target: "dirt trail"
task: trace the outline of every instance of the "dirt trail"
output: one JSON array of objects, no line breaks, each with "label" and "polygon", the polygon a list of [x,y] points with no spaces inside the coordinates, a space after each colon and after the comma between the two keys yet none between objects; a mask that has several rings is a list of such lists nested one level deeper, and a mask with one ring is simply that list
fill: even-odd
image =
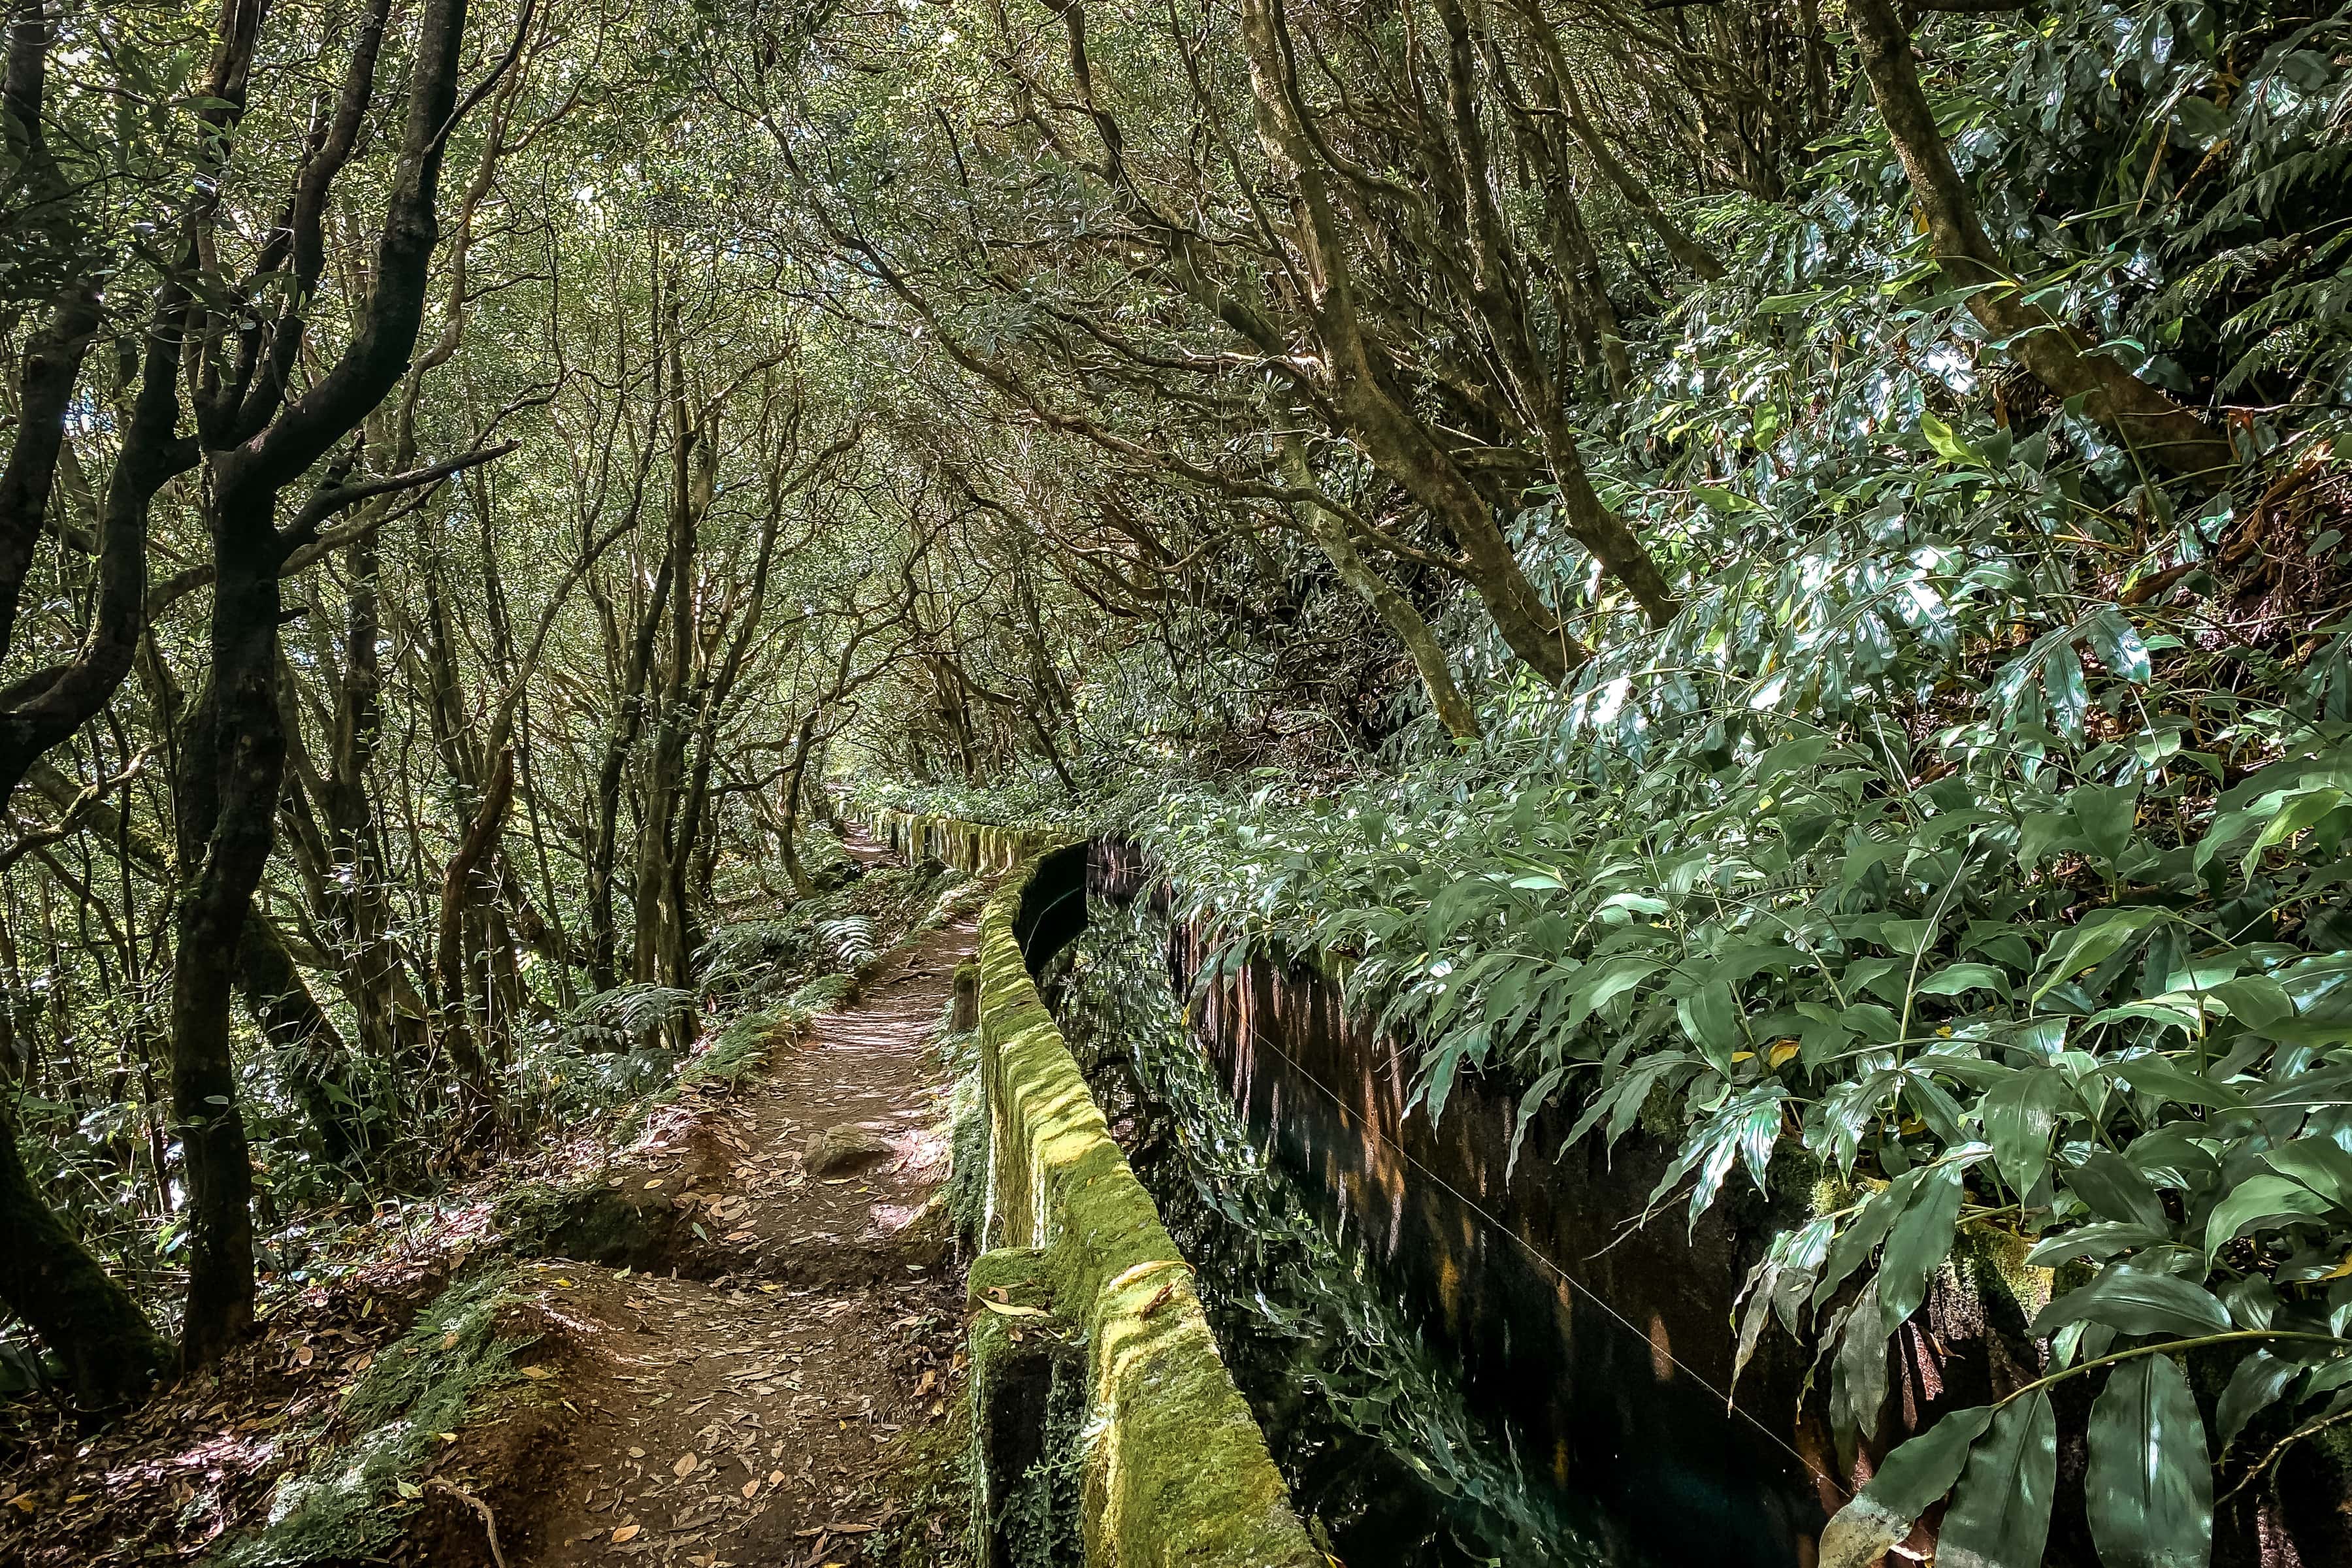
[{"label": "dirt trail", "polygon": [[[680,1127],[673,1144],[639,1151],[620,1183],[692,1208],[698,1273],[722,1267],[714,1277],[677,1279],[551,1259],[525,1269],[523,1317],[542,1332],[525,1366],[565,1412],[465,1434],[440,1475],[478,1475],[509,1568],[554,1568],[635,1561],[711,1568],[940,1560],[955,1525],[908,1503],[929,1472],[939,1469],[962,1396],[961,1296],[941,1215],[923,1213],[948,1171],[946,1088],[929,1047],[975,931],[971,921],[919,935],[882,961],[853,1005],[824,1017],[723,1105]],[[481,1514],[459,1491],[446,1491],[407,1549],[410,1562],[488,1561]],[[813,1135],[847,1125],[878,1135],[889,1150],[826,1174],[806,1173],[803,1156]]]}]

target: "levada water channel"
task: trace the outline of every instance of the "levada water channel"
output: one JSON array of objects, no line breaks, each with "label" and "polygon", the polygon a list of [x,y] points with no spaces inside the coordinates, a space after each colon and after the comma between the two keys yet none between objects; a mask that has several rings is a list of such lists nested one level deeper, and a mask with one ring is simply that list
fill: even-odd
[{"label": "levada water channel", "polygon": [[[1475,1075],[1455,1082],[1439,1124],[1412,1108],[1411,1056],[1346,1014],[1337,986],[1313,967],[1263,955],[1221,963],[1201,931],[1169,921],[1161,886],[1124,846],[1098,841],[1049,855],[1025,892],[1015,934],[1113,1130],[1195,1271],[1213,1327],[1298,1502],[1348,1568],[1569,1564],[1580,1568],[1805,1568],[1837,1493],[1824,1479],[1837,1461],[1817,1420],[1789,1421],[1803,1401],[1811,1359],[1793,1341],[1765,1338],[1728,1408],[1731,1304],[1764,1217],[1754,1196],[1727,1200],[1687,1234],[1678,1223],[1628,1228],[1672,1152],[1570,1142],[1574,1107],[1538,1110],[1516,1166],[1509,1159],[1521,1086]],[[1915,1413],[1933,1392],[1906,1359],[1899,1402]]]},{"label": "levada water channel", "polygon": [[1300,1505],[1331,1552],[1352,1568],[1467,1568],[1474,1564],[1618,1564],[1642,1562],[1595,1500],[1557,1484],[1516,1450],[1510,1431],[1475,1406],[1344,1218],[1283,1168],[1250,1127],[1193,1031],[1175,981],[1181,946],[1159,900],[1135,894],[1133,876],[1105,876],[1098,859],[1086,897],[1087,922],[1038,967],[1041,988],[1116,1135],[1189,1261],[1223,1352]]}]

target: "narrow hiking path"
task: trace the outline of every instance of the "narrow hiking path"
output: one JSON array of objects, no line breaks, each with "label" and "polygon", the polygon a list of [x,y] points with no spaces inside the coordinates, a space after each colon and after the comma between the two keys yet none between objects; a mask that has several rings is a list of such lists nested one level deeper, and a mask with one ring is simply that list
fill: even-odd
[{"label": "narrow hiking path", "polygon": [[[852,1004],[820,1017],[735,1094],[635,1152],[611,1182],[685,1210],[696,1239],[689,1268],[662,1275],[546,1258],[523,1270],[521,1316],[541,1331],[523,1369],[553,1397],[546,1416],[461,1435],[441,1505],[408,1540],[409,1562],[489,1561],[480,1497],[498,1530],[507,1568],[541,1568],[631,1561],[708,1567],[939,1561],[951,1553],[957,1521],[915,1498],[933,1482],[952,1486],[947,1435],[961,1417],[963,1367],[960,1280],[943,1214],[925,1211],[949,1171],[948,1080],[932,1047],[959,961],[973,948],[976,916],[916,935],[880,961]],[[886,852],[853,837],[852,853],[871,863]]]}]

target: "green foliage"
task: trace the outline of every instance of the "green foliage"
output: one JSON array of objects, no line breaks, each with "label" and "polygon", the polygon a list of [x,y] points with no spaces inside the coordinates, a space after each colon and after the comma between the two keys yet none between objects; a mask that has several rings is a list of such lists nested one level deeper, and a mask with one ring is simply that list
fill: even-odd
[{"label": "green foliage", "polygon": [[346,1392],[339,1410],[320,1436],[322,1446],[306,1468],[278,1482],[264,1529],[228,1546],[219,1559],[228,1568],[279,1568],[368,1557],[396,1540],[421,1491],[413,1480],[445,1433],[457,1430],[488,1395],[516,1381],[512,1359],[526,1342],[499,1337],[498,1315],[512,1300],[510,1273],[489,1269],[445,1289]]},{"label": "green foliage", "polygon": [[[1434,1118],[1465,1072],[1502,1072],[1525,1087],[1513,1161],[1540,1105],[1566,1097],[1576,1139],[1618,1140],[1664,1112],[1680,1148],[1649,1205],[1696,1223],[1737,1179],[1762,1188],[1774,1160],[1796,1157],[1860,1185],[1852,1205],[1776,1237],[1743,1295],[1741,1363],[1770,1323],[1819,1339],[1842,1448],[1874,1431],[1885,1400],[1886,1347],[1966,1231],[2021,1237],[2032,1265],[2081,1271],[2033,1327],[2053,1341],[2053,1375],[2099,1378],[2094,1468],[2143,1478],[2099,1501],[2094,1526],[2108,1563],[2202,1561],[2211,1531],[2210,1459],[2257,1419],[2274,1441],[2352,1408],[2352,1124],[2345,839],[2352,826],[2352,752],[2341,625],[2322,621],[2298,647],[2206,608],[2165,609],[2125,590],[2171,555],[2221,583],[2224,540],[2247,523],[2226,495],[2179,508],[2069,409],[2032,431],[1988,419],[1959,297],[1926,292],[1906,208],[1870,193],[1885,139],[1866,121],[1824,167],[1812,201],[1757,214],[1727,281],[1688,294],[1643,385],[1612,412],[1613,502],[1682,545],[1695,570],[1681,616],[1656,636],[1614,640],[1562,700],[1524,689],[1501,700],[1484,751],[1427,756],[1336,789],[1175,790],[1136,823],[1187,904],[1234,942],[1302,944],[1343,962],[1354,1003],[1420,1050],[1416,1095]],[[2069,308],[2245,378],[2276,368],[2340,396],[2338,227],[2307,247],[2313,272],[2265,270],[2210,342],[2144,329],[2221,272],[2155,287],[2121,259],[2190,254],[2161,236],[2186,200],[2211,234],[2263,230],[2296,182],[2338,177],[2342,70],[2308,52],[2315,30],[2225,35],[2200,8],[2074,9],[2022,41],[1977,26],[1958,51],[2013,50],[2008,77],[1956,111],[1965,157],[1992,201],[2091,177],[2121,137],[2142,166],[2168,135],[2226,152],[2228,175],[2146,214],[2105,209],[2063,233],[2034,225]],[[1903,1449],[1840,1526],[1865,1562],[1956,1484],[1945,1552],[2037,1563],[2053,1489],[2051,1406],[2038,1386],[1993,1412],[1962,1413]],[[2235,1391],[2214,1444],[2185,1394],[2185,1354]],[[2251,37],[2255,64],[2224,111],[2198,97]],[[1604,591],[1567,548],[1553,584],[1605,615]],[[1538,557],[1558,521],[1541,508],[1520,520]],[[2334,534],[2284,542],[2284,556],[2323,562]],[[2120,72],[2095,37],[2122,37]],[[2309,332],[2262,335],[2292,314]]]}]

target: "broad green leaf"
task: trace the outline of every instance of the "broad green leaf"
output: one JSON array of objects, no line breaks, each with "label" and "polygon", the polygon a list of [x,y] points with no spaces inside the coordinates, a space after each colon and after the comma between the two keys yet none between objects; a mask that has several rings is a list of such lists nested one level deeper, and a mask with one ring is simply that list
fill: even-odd
[{"label": "broad green leaf", "polygon": [[2295,1010],[2293,1000],[2278,982],[2265,975],[2246,975],[2213,987],[2212,994],[2227,1007],[2232,1016],[2251,1028],[2263,1030],[2294,1017]]},{"label": "broad green leaf", "polygon": [[1954,1486],[1967,1461],[1971,1445],[1994,1419],[1991,1405],[1952,1411],[1923,1435],[1915,1436],[1888,1454],[1874,1477],[1831,1521],[1819,1540],[1818,1568],[1864,1568],[1907,1535],[1919,1516]]},{"label": "broad green leaf", "polygon": [[1928,1284],[1952,1247],[1963,1193],[1963,1172],[1958,1165],[1945,1165],[1926,1172],[1914,1196],[1890,1231],[1882,1258],[1878,1283],[1882,1326],[1890,1332],[1913,1313],[1925,1299]]},{"label": "broad green leaf", "polygon": [[2161,1228],[2168,1226],[2168,1217],[2158,1195],[2144,1175],[2111,1150],[2096,1149],[2085,1156],[2078,1165],[2065,1172],[2063,1178],[2068,1188],[2105,1218]]},{"label": "broad green leaf", "polygon": [[1987,467],[1983,454],[1976,447],[1957,435],[1951,427],[1931,412],[1923,412],[1920,416],[1921,431],[1932,449],[1948,462],[1979,467]]},{"label": "broad green leaf", "polygon": [[2217,1256],[2222,1247],[2257,1230],[2273,1230],[2299,1222],[2324,1218],[2336,1205],[2298,1181],[2277,1175],[2256,1175],[2241,1182],[2221,1200],[2207,1221],[2206,1242],[2209,1258]]},{"label": "broad green leaf", "polygon": [[1727,512],[1760,511],[1765,510],[1759,502],[1749,498],[1719,487],[1695,484],[1689,487],[1691,494],[1711,507]]},{"label": "broad green leaf", "polygon": [[2152,668],[2147,647],[2121,610],[2112,605],[2101,609],[2089,621],[2086,631],[2093,648],[2113,674],[2136,684],[2145,684],[2150,679]]},{"label": "broad green leaf", "polygon": [[2274,1170],[2301,1183],[2338,1208],[2352,1211],[2352,1155],[2329,1138],[2313,1136],[2300,1138],[2263,1156],[2263,1161]]},{"label": "broad green leaf", "polygon": [[2250,876],[2262,853],[2330,816],[2347,799],[2345,792],[2333,786],[2320,786],[2291,795],[2289,802],[2266,823],[2242,858],[2242,873]]},{"label": "broad green leaf", "polygon": [[2157,1355],[2124,1362],[2112,1371],[2090,1414],[2084,1496],[2091,1530],[2104,1568],[2205,1568],[2212,1544],[2212,1475],[2202,1421],[2182,1370],[2170,1356]]},{"label": "broad green leaf", "polygon": [[2201,1122],[2176,1121],[2135,1139],[2126,1151],[2126,1161],[2157,1185],[2186,1190],[2220,1176],[2221,1167],[2216,1158],[2192,1133],[2205,1130]]},{"label": "broad green leaf", "polygon": [[2112,1266],[2088,1285],[2057,1298],[2034,1319],[2031,1332],[2043,1338],[2067,1324],[2083,1321],[2103,1324],[2126,1334],[2191,1338],[2229,1331],[2232,1326],[2228,1312],[2220,1300],[2201,1286],[2174,1276]]},{"label": "broad green leaf", "polygon": [[1830,1247],[1820,1280],[1813,1292],[1813,1306],[1820,1307],[1886,1237],[1916,1189],[1921,1173],[1914,1172],[1895,1179],[1872,1196]]},{"label": "broad green leaf", "polygon": [[2018,858],[2021,869],[2030,871],[2053,850],[2070,848],[2083,842],[2079,824],[2071,814],[2053,812],[2025,813],[2021,822]]},{"label": "broad green leaf", "polygon": [[2055,1422],[2047,1390],[2038,1390],[1999,1409],[1987,1433],[1973,1445],[1940,1530],[1937,1555],[1938,1568],[2041,1568],[2055,1486]]},{"label": "broad green leaf", "polygon": [[1814,1218],[1795,1233],[1784,1233],[1786,1243],[1784,1258],[1771,1289],[1774,1312],[1792,1337],[1798,1333],[1798,1315],[1825,1258],[1834,1233],[1835,1221],[1826,1215]]},{"label": "broad green leaf", "polygon": [[1454,1078],[1462,1060],[1461,1051],[1440,1049],[1428,1058],[1427,1076],[1424,1081],[1427,1116],[1432,1128],[1438,1125]]},{"label": "broad green leaf", "polygon": [[2088,1020],[2088,1026],[2094,1026],[2136,1019],[2148,1020],[2168,1027],[2176,1028],[2193,1039],[2203,1032],[2203,1020],[2192,1002],[2187,1005],[2170,1005],[2163,1001],[2137,1001],[2102,1010]]},{"label": "broad green leaf", "polygon": [[2036,1003],[2059,983],[2099,964],[2168,917],[2164,910],[2147,906],[2097,911],[2053,944],[2044,962],[2044,976],[2031,994]]},{"label": "broad green leaf", "polygon": [[2070,792],[2067,800],[2069,809],[2095,853],[2111,865],[2119,860],[2132,836],[2139,792],[2137,786],[2112,786],[2084,784]]},{"label": "broad green leaf", "polygon": [[1947,966],[1922,981],[1916,988],[1918,994],[1944,996],[1959,994],[1972,989],[1990,989],[2005,997],[2011,993],[2006,973],[1993,965],[1975,963],[1958,963]]},{"label": "broad green leaf", "polygon": [[2156,1098],[2158,1101],[2217,1109],[2236,1109],[2245,1105],[2244,1096],[2237,1090],[2182,1067],[2161,1056],[2149,1055],[2126,1058],[2114,1063],[2110,1071],[2137,1091]]},{"label": "broad green leaf", "polygon": [[1507,1185],[1517,1159],[1535,1114],[1565,1076],[1565,1067],[1553,1067],[1539,1076],[1520,1100],[1506,1163],[1505,1181]]},{"label": "broad green leaf", "polygon": [[2071,642],[2061,642],[2050,651],[2042,663],[2042,685],[2048,699],[2050,718],[2056,730],[2070,738],[2080,739],[2083,734],[2083,716],[2089,703],[2082,662]]},{"label": "broad green leaf", "polygon": [[2259,1350],[2241,1360],[2219,1399],[2215,1423],[2225,1454],[2252,1418],[2273,1402],[2307,1369],[2302,1363],[2275,1356],[2269,1350]]},{"label": "broad green leaf", "polygon": [[1880,939],[1886,946],[1907,958],[1915,957],[1934,942],[1937,922],[1927,920],[1904,920],[1889,919],[1881,921]]},{"label": "broad green leaf", "polygon": [[1677,1014],[1685,1032],[1723,1076],[1729,1077],[1732,1069],[1731,1057],[1744,1043],[1738,1004],[1728,984],[1714,980],[1676,1002]]},{"label": "broad green leaf", "polygon": [[1839,1445],[1842,1464],[1850,1465],[1855,1446],[1874,1435],[1888,1388],[1888,1337],[1877,1299],[1879,1278],[1873,1277],[1840,1319],[1830,1403],[1832,1427]]},{"label": "broad green leaf", "polygon": [[2102,1262],[2118,1254],[2171,1240],[2170,1226],[2149,1226],[2132,1222],[2099,1221],[2064,1227],[2044,1237],[2025,1255],[2028,1266],[2048,1268],[2080,1257]]},{"label": "broad green leaf", "polygon": [[1630,991],[1658,973],[1665,965],[1656,961],[1622,954],[1595,965],[1585,973],[1590,977],[1580,985],[1565,1023],[1571,1029],[1616,997]]},{"label": "broad green leaf", "polygon": [[2031,1191],[2049,1166],[2049,1151],[2058,1111],[2074,1098],[2067,1075],[2059,1068],[2039,1068],[2025,1070],[1990,1089],[1981,1104],[1985,1140],[1991,1145],[1997,1168],[2012,1191],[2021,1195]]}]

